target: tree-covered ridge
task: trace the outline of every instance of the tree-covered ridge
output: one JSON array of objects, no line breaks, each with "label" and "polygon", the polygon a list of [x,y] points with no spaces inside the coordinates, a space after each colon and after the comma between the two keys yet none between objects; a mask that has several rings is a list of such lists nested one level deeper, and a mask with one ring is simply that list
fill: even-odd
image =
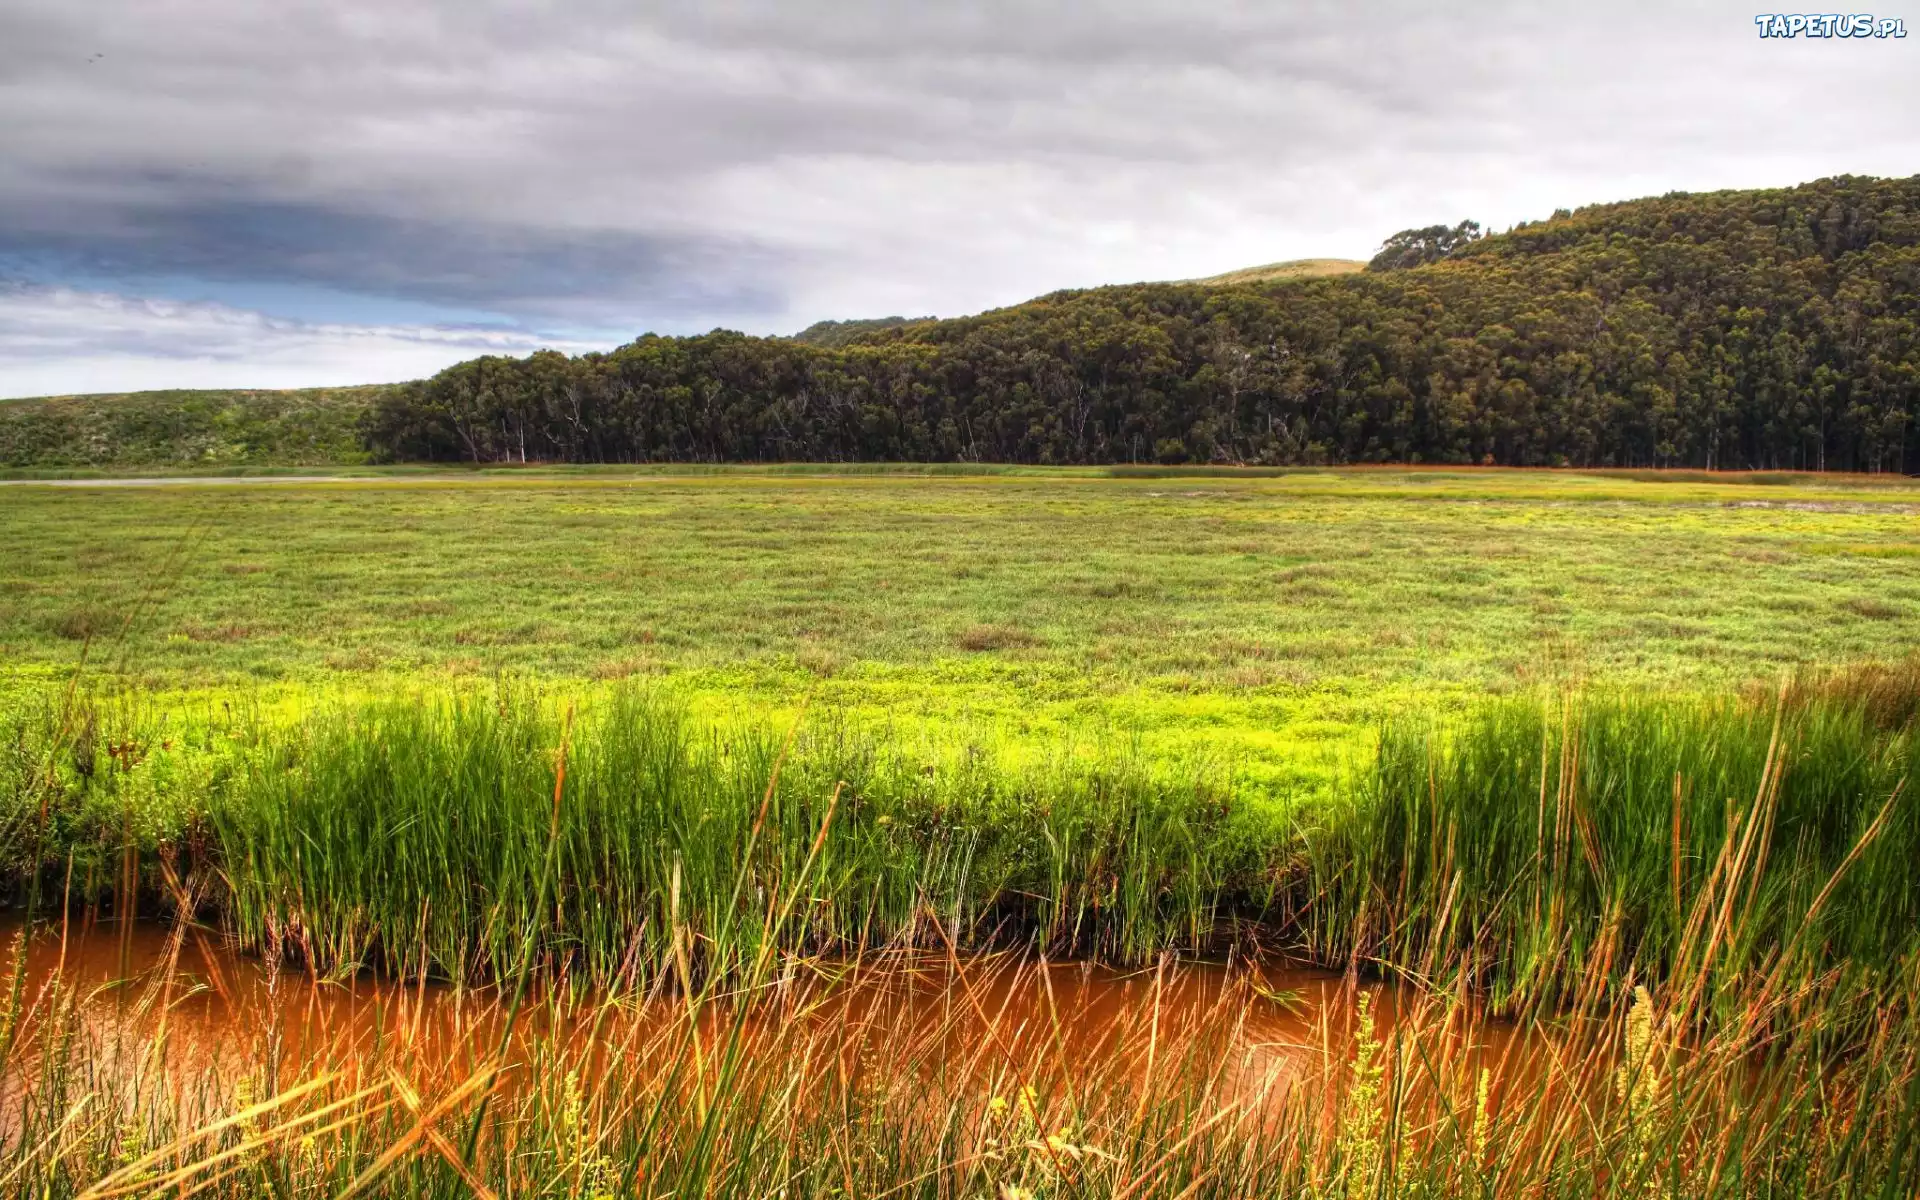
[{"label": "tree-covered ridge", "polygon": [[1458,239],[1430,266],[1235,286],[1148,284],[1064,292],[975,317],[864,328],[829,347],[722,332],[688,338],[644,337],[610,354],[473,360],[388,399],[368,427],[371,449],[391,459],[694,461],[816,459],[1279,463],[1414,462],[1914,470],[1920,458],[1920,181],[1844,177],[1781,190],[1679,195],[1588,208],[1477,240]]}]

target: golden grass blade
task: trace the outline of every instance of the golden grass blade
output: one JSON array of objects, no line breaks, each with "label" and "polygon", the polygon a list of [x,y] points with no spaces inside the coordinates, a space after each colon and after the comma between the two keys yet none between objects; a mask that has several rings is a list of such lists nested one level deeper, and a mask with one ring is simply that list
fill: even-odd
[{"label": "golden grass blade", "polygon": [[208,1138],[234,1126],[252,1122],[338,1080],[342,1072],[331,1072],[285,1090],[270,1098],[179,1138],[106,1176],[81,1193],[77,1200],[88,1200],[123,1193],[126,1189],[119,1189],[120,1181],[129,1176],[143,1172],[175,1154],[180,1148]]},{"label": "golden grass blade", "polygon": [[338,1194],[337,1200],[345,1200],[359,1193],[376,1181],[426,1137],[426,1132],[432,1124],[451,1112],[468,1098],[476,1094],[489,1094],[498,1077],[498,1066],[489,1064],[471,1076],[430,1109],[419,1114],[413,1127],[393,1143]]}]

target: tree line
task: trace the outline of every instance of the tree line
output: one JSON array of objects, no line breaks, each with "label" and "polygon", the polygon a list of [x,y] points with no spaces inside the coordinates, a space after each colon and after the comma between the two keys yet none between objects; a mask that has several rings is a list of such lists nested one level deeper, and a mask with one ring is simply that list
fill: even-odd
[{"label": "tree line", "polygon": [[477,358],[379,397],[362,427],[369,454],[393,461],[533,462],[980,461],[1045,464],[1108,463],[1336,464],[1377,462],[1920,471],[1920,176],[1899,181],[1846,176],[1787,189],[1685,194],[1587,208],[1485,237],[1472,222],[1397,234],[1363,274],[1247,285],[1145,284],[1056,293],[1018,306],[961,319],[838,323],[809,338],[758,338],[724,330],[693,337],[646,336],[609,353]]}]

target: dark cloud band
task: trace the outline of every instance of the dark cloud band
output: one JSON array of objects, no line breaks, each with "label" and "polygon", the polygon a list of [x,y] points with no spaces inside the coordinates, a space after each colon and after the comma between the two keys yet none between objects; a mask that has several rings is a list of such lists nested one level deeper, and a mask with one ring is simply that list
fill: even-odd
[{"label": "dark cloud band", "polygon": [[766,281],[778,279],[778,255],[763,247],[715,238],[654,236],[617,230],[579,231],[347,211],[322,205],[229,198],[141,199],[143,180],[129,179],[114,190],[127,199],[105,211],[17,211],[0,228],[0,260],[18,274],[124,279],[175,277],[302,284],[505,314],[537,324],[559,321],[599,326],[635,325],[663,311],[758,313],[780,310],[781,297]]}]

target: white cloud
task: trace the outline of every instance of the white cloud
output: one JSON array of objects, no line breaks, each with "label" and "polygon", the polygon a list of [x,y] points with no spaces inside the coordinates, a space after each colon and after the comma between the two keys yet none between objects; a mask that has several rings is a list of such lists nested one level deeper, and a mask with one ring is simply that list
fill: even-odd
[{"label": "white cloud", "polygon": [[[457,361],[483,354],[524,354],[554,341],[525,333],[449,327],[304,323],[209,303],[186,303],[64,288],[13,285],[0,288],[0,397],[201,387],[275,387],[330,386],[420,378]],[[576,351],[587,347],[561,342],[557,348]]]}]

